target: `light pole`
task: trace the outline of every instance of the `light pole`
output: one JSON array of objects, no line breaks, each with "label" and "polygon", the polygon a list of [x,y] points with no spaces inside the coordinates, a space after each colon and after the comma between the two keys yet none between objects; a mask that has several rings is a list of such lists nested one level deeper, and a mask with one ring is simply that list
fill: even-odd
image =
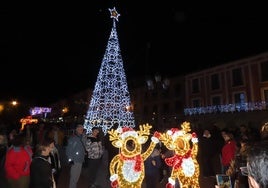
[{"label": "light pole", "polygon": [[152,78],[148,78],[146,81],[148,97],[148,103],[152,110],[152,111],[153,112],[148,115],[152,117],[147,118],[151,120],[153,125],[159,129],[162,129],[165,123],[166,119],[165,114],[163,114],[168,112],[163,108],[166,108],[163,101],[167,98],[169,92],[170,80],[166,78],[162,79],[162,77],[159,73],[155,73],[153,80]]}]

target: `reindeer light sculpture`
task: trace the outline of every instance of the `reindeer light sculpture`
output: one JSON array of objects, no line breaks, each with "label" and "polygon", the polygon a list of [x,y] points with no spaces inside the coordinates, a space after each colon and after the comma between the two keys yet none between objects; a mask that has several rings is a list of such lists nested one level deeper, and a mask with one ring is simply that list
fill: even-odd
[{"label": "reindeer light sculpture", "polygon": [[110,141],[112,141],[112,145],[117,148],[120,148],[120,152],[115,156],[110,163],[110,175],[111,173],[110,179],[112,188],[140,188],[144,177],[144,160],[146,160],[152,152],[155,146],[159,141],[157,137],[160,135],[156,133],[153,137],[152,135],[150,144],[147,150],[142,154],[142,146],[148,139],[148,135],[150,135],[150,131],[151,127],[149,124],[139,125],[140,130],[136,131],[129,127],[119,128],[115,130],[112,129],[108,132]]},{"label": "reindeer light sculpture", "polygon": [[191,129],[190,128],[190,122],[184,122],[180,125],[182,129],[175,128],[169,129],[166,133],[162,133],[159,139],[168,149],[174,151],[175,155],[169,158],[165,158],[165,161],[168,166],[172,167],[171,175],[168,180],[166,188],[175,188],[175,181],[177,177],[181,188],[188,188],[190,187],[195,188],[199,188],[199,165],[196,158],[198,151],[198,139],[196,133],[190,133]]}]

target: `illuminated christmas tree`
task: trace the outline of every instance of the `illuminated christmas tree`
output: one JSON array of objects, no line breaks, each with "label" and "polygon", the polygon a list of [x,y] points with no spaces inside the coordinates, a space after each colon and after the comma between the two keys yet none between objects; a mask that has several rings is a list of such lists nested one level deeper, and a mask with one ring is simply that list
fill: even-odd
[{"label": "illuminated christmas tree", "polygon": [[115,128],[124,126],[131,127],[135,127],[135,123],[134,116],[132,110],[126,77],[123,65],[122,57],[120,51],[119,42],[116,29],[116,22],[120,15],[114,7],[113,9],[109,9],[111,16],[113,20],[113,25],[106,49],[99,72],[97,78],[90,103],[84,123],[84,127],[87,129],[87,133],[90,133],[93,127],[101,127],[106,136],[108,130]]}]

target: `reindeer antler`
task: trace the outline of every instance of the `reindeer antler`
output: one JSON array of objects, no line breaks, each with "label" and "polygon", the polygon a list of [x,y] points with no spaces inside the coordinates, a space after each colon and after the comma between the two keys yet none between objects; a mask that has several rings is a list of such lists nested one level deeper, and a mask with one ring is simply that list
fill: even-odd
[{"label": "reindeer antler", "polygon": [[165,133],[162,133],[159,139],[162,140],[160,141],[164,143],[164,144],[169,142],[171,140],[170,136]]},{"label": "reindeer antler", "polygon": [[148,124],[144,124],[139,126],[140,130],[141,131],[137,131],[139,135],[139,136],[146,135],[150,135],[150,129],[153,127],[147,123]]},{"label": "reindeer antler", "polygon": [[117,130],[112,129],[108,131],[109,135],[110,135],[109,138],[110,141],[118,140],[119,138],[119,134]]},{"label": "reindeer antler", "polygon": [[187,133],[191,131],[190,124],[190,123],[186,121],[182,123],[181,125],[183,132],[184,130],[186,134]]},{"label": "reindeer antler", "polygon": [[161,133],[161,135],[159,139],[168,149],[173,150],[174,149],[173,146],[173,141],[171,135],[170,135],[166,133]]}]

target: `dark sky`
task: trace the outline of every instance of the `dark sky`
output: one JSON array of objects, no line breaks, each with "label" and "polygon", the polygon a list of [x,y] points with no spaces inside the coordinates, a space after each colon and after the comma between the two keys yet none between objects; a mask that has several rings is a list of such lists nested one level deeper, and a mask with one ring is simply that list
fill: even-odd
[{"label": "dark sky", "polygon": [[40,105],[44,105],[88,88],[94,86],[112,26],[109,9],[115,7],[121,15],[117,24],[117,30],[125,69],[128,80],[140,76],[152,75],[158,72],[164,76],[170,76],[186,74],[198,70],[268,51],[268,37],[267,33],[268,12],[264,10],[265,6],[251,4],[247,5],[243,4],[236,6],[232,4],[196,4],[186,5],[177,1],[156,1],[148,0],[139,2],[126,0],[114,1],[93,0],[86,3],[71,2],[53,3],[41,2],[25,4],[17,4],[10,8],[1,8],[2,31],[5,31],[1,37],[1,50],[0,101],[12,99],[25,100],[31,99]]}]

